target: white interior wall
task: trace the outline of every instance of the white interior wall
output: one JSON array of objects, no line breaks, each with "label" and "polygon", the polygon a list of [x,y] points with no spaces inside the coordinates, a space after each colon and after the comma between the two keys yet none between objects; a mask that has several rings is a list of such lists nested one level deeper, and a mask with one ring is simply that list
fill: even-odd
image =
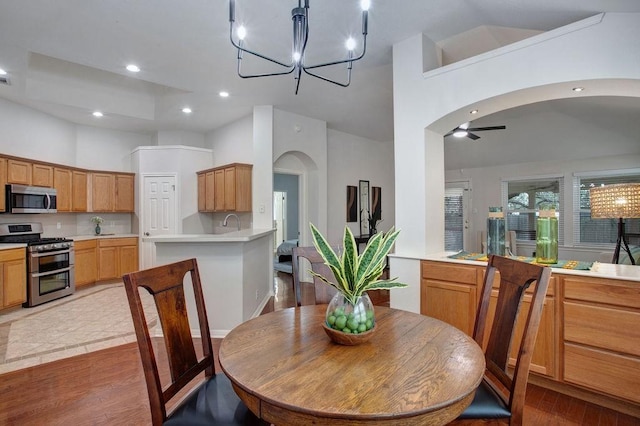
[{"label": "white interior wall", "polygon": [[134,149],[139,146],[146,146],[151,145],[152,135],[92,127],[84,126],[77,126],[77,144],[76,151],[77,165],[88,169],[131,172],[133,169],[131,158],[131,154]]},{"label": "white interior wall", "polygon": [[207,133],[205,143],[205,147],[213,150],[214,166],[218,166],[236,162],[253,164],[254,159],[253,146],[253,114],[252,114]]},{"label": "white interior wall", "polygon": [[173,130],[164,130],[162,131],[158,131],[152,141],[153,145],[157,145],[161,146],[168,145],[177,145],[199,147],[204,148],[206,143],[206,138],[205,134],[191,131]]},{"label": "white interior wall", "polygon": [[358,186],[359,180],[368,180],[371,187],[381,187],[382,209],[382,220],[378,225],[378,231],[385,231],[395,224],[394,193],[395,193],[394,180],[393,143],[376,141],[329,129],[328,134],[328,228],[327,234],[330,241],[340,241],[343,235],[344,228],[347,224],[355,236],[360,234],[360,222],[346,223],[346,189],[347,185]]}]

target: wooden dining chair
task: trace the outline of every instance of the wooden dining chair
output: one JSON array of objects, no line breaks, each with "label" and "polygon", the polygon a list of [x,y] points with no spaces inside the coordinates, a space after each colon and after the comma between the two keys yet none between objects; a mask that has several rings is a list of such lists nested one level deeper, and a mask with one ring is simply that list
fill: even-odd
[{"label": "wooden dining chair", "polygon": [[[133,320],[148,392],[153,425],[257,425],[262,423],[240,400],[234,391],[229,380],[223,373],[215,374],[214,356],[201,284],[196,259],[190,259],[124,275],[123,279]],[[202,355],[197,355],[188,320],[184,287],[188,273],[192,284],[202,345]],[[159,322],[162,328],[162,337],[152,339],[141,301],[140,286],[154,297]],[[163,340],[169,367],[170,377],[162,380],[156,359],[165,355],[154,350],[155,339]],[[204,371],[204,379],[184,396],[174,398],[181,390],[194,381]],[[178,399],[174,408],[168,414],[166,406]],[[162,382],[169,382],[164,388]]]},{"label": "wooden dining chair", "polygon": [[[489,259],[474,328],[474,338],[479,345],[485,347],[486,370],[483,380],[471,404],[461,415],[455,423],[459,424],[472,423],[471,419],[481,419],[516,425],[522,425],[526,390],[532,355],[541,318],[542,311],[551,273],[551,268],[493,255]],[[499,280],[498,294],[494,318],[492,324],[488,323],[492,291],[495,280]],[[516,357],[515,368],[509,368],[509,362],[512,343],[517,337],[521,338]],[[526,291],[532,285],[532,300],[527,311],[520,309]],[[516,327],[517,317],[526,318],[523,327]],[[487,340],[485,330],[489,333]]]},{"label": "wooden dining chair", "polygon": [[[313,277],[313,282],[305,281],[301,281],[301,275],[300,264],[301,258],[306,259],[310,264],[311,270],[326,277],[334,277],[331,269],[325,264],[323,259],[314,246],[309,247],[293,247],[292,270],[295,297],[297,306],[301,306],[303,302],[303,287],[309,288],[313,285],[315,298],[315,304],[328,304],[337,291],[335,288],[325,283],[317,277]],[[337,254],[338,248],[332,247]]]}]

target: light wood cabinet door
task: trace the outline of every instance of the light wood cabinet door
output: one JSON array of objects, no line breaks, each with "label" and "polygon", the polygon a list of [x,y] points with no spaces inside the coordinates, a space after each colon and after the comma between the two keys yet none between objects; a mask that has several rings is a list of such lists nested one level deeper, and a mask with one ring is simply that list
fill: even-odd
[{"label": "light wood cabinet door", "polygon": [[197,173],[197,182],[198,200],[197,198],[198,206],[198,212],[202,212],[206,210],[206,173]]},{"label": "light wood cabinet door", "polygon": [[7,164],[7,183],[12,184],[31,185],[32,175],[32,164],[29,162],[12,159],[8,159]]},{"label": "light wood cabinet door", "polygon": [[114,210],[114,185],[115,183],[113,174],[105,173],[92,173],[92,186],[91,190],[92,204],[92,211],[97,212],[110,212]]},{"label": "light wood cabinet door", "polygon": [[115,176],[115,212],[134,212],[134,175],[123,175],[119,174]]},{"label": "light wood cabinet door", "polygon": [[54,169],[52,166],[36,163],[32,163],[32,186],[48,187],[50,188],[54,186]]},{"label": "light wood cabinet door", "polygon": [[421,285],[421,314],[436,318],[449,324],[472,336],[476,309],[476,287],[471,285],[437,281],[423,279]]},{"label": "light wood cabinet door", "polygon": [[75,255],[75,281],[76,287],[81,287],[85,285],[92,284],[97,281],[97,260],[96,253],[97,247],[96,240],[87,240],[83,241],[78,241],[74,243]]},{"label": "light wood cabinet door", "polygon": [[120,267],[119,276],[121,276],[128,273],[137,271],[139,269],[138,264],[138,250],[137,245],[132,245],[130,246],[125,246],[119,247],[119,261]]},{"label": "light wood cabinet door", "polygon": [[14,250],[3,250],[0,254],[0,267],[1,271],[0,276],[2,280],[2,308],[20,305],[25,302],[27,298],[26,279],[26,254],[23,248]]},{"label": "light wood cabinet door", "polygon": [[205,211],[209,212],[213,212],[215,208],[215,173],[212,171],[205,173],[205,183],[206,181],[205,188],[206,186],[205,193]]},{"label": "light wood cabinet door", "polygon": [[109,247],[98,247],[98,280],[108,280],[118,278],[119,267],[118,262],[119,264],[118,248],[113,246]]},{"label": "light wood cabinet door", "polygon": [[240,164],[235,166],[235,204],[234,209],[238,212],[248,212],[252,211],[252,166],[250,165]]},{"label": "light wood cabinet door", "polygon": [[88,212],[88,204],[87,181],[88,176],[86,172],[78,171],[74,170],[72,173],[72,211],[77,212]]},{"label": "light wood cabinet door", "polygon": [[226,211],[225,204],[226,200],[226,196],[225,192],[226,184],[225,180],[226,176],[224,169],[219,169],[214,172],[215,176],[215,180],[214,187],[215,185],[214,194],[214,211]]},{"label": "light wood cabinet door", "polygon": [[70,169],[59,168],[55,167],[54,170],[53,177],[54,187],[57,193],[56,202],[58,212],[70,212],[72,209],[72,173]]},{"label": "light wood cabinet door", "polygon": [[5,187],[7,183],[7,162],[6,158],[0,158],[0,190],[1,188],[0,197],[0,212],[4,212],[6,210],[6,206]]},{"label": "light wood cabinet door", "polygon": [[224,211],[236,211],[236,167],[229,167],[224,169]]}]

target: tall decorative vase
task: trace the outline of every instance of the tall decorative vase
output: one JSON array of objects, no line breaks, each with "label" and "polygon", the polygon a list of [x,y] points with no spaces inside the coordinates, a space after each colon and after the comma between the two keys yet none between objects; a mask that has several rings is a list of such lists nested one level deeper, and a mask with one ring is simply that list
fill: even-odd
[{"label": "tall decorative vase", "polygon": [[324,325],[325,330],[331,339],[336,343],[346,345],[354,345],[362,343],[368,340],[373,333],[375,325],[374,305],[366,292],[356,300],[354,305],[341,293],[339,292],[334,295],[327,308]]},{"label": "tall decorative vase", "polygon": [[536,262],[544,264],[554,264],[558,263],[558,221],[556,215],[555,209],[544,208],[539,211],[536,226]]},{"label": "tall decorative vase", "polygon": [[101,233],[101,229],[100,224],[96,224],[95,229],[95,234],[98,235]]},{"label": "tall decorative vase", "polygon": [[487,255],[493,255],[505,256],[505,222],[504,215],[502,211],[502,207],[489,207],[489,214],[487,220],[487,239],[486,243],[487,249]]}]

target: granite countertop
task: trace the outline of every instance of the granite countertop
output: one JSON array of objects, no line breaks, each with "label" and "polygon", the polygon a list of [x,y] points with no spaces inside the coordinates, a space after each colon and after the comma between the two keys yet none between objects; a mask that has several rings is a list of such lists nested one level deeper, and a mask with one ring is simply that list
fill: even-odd
[{"label": "granite countertop", "polygon": [[184,234],[164,235],[144,237],[142,239],[143,242],[165,243],[183,243],[187,242],[198,243],[215,243],[238,242],[248,242],[265,236],[275,232],[275,229],[241,229],[243,230],[219,234]]},{"label": "granite countertop", "polygon": [[[640,266],[636,265],[616,264],[594,262],[590,270],[577,270],[558,268],[552,268],[552,274],[576,275],[590,277],[604,278],[625,280],[636,281],[640,282]],[[474,265],[486,265],[487,261],[482,261],[448,258],[456,252],[441,252],[428,255],[422,258],[425,260],[442,261],[447,262]]]}]

